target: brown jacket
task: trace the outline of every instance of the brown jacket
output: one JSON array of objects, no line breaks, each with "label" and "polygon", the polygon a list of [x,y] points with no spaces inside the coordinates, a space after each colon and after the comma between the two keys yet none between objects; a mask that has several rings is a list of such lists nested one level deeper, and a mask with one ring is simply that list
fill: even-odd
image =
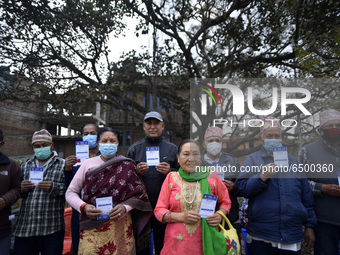
[{"label": "brown jacket", "polygon": [[4,209],[0,211],[0,238],[10,235],[11,231],[11,223],[9,220],[9,216],[11,213],[11,207],[20,197],[20,188],[21,178],[20,167],[18,163],[0,152],[0,197],[5,199],[6,205]]}]

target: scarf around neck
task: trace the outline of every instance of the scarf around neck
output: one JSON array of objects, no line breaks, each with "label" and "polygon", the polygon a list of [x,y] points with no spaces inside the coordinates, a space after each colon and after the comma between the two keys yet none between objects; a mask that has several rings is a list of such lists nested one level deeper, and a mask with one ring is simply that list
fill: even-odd
[{"label": "scarf around neck", "polygon": [[[206,255],[214,254],[215,255],[225,255],[227,251],[226,242],[224,235],[217,230],[217,227],[212,227],[207,223],[206,219],[202,218],[202,236],[203,254]],[[193,182],[200,181],[201,192],[203,198],[203,194],[212,194],[210,186],[208,182],[208,178],[210,174],[210,171],[198,171],[200,172],[186,173],[180,166],[179,174],[182,179],[187,182]],[[205,168],[200,169],[203,170]]]}]

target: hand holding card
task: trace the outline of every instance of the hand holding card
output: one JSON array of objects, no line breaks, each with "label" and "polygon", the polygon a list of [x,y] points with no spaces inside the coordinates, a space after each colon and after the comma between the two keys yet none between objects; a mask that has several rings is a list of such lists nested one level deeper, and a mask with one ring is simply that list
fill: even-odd
[{"label": "hand holding card", "polygon": [[29,177],[31,182],[36,186],[38,183],[43,181],[43,174],[44,168],[38,167],[31,167],[30,172],[30,177]]},{"label": "hand holding card", "polygon": [[102,211],[102,214],[96,218],[98,219],[96,220],[110,219],[109,213],[113,207],[112,198],[111,196],[109,197],[96,198],[96,208]]},{"label": "hand holding card", "polygon": [[214,214],[215,209],[217,201],[217,196],[215,195],[203,194],[203,196],[202,200],[199,214],[201,215],[201,218],[206,218],[209,216]]},{"label": "hand holding card", "polygon": [[159,149],[160,148],[156,146],[154,147],[146,147],[146,155],[147,165],[150,166],[157,166],[160,162]]}]

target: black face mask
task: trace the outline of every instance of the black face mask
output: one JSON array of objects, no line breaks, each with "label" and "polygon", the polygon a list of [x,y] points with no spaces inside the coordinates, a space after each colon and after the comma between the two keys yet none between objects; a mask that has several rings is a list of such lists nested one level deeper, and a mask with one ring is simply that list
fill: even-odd
[{"label": "black face mask", "polygon": [[320,129],[324,132],[323,139],[325,139],[327,141],[332,142],[336,142],[340,141],[340,129],[333,128],[335,129]]}]

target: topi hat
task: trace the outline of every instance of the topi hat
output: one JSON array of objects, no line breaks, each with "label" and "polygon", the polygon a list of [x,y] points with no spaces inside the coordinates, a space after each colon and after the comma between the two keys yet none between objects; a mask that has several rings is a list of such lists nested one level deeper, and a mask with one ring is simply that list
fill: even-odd
[{"label": "topi hat", "polygon": [[333,109],[329,109],[329,110],[322,111],[320,114],[320,127],[322,126],[329,121],[336,120],[340,120],[340,112],[337,111]]},{"label": "topi hat", "polygon": [[208,128],[207,129],[205,133],[204,138],[205,139],[206,139],[213,136],[215,137],[219,137],[222,138],[223,134],[223,133],[222,129],[218,127],[213,126]]},{"label": "topi hat", "polygon": [[32,137],[32,144],[34,144],[36,142],[47,142],[52,143],[52,137],[50,133],[45,129],[41,129],[41,130],[35,132]]}]

